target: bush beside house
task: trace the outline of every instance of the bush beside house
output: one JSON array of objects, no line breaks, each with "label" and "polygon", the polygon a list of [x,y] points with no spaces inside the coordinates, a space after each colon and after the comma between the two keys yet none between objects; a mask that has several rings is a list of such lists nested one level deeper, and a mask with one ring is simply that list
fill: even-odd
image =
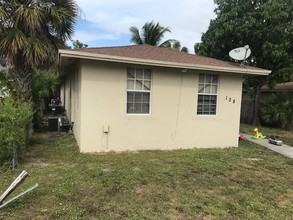
[{"label": "bush beside house", "polygon": [[11,96],[7,96],[7,97],[0,99],[0,122],[1,126],[0,127],[0,165],[6,164],[12,161],[13,158],[17,160],[21,158],[27,142],[28,138],[28,130],[33,114],[33,110],[31,102],[26,102],[17,105],[14,100]]}]

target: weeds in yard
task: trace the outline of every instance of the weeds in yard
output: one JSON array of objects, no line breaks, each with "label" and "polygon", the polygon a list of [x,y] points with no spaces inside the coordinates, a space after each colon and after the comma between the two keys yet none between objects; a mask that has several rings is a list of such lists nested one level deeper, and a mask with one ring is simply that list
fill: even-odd
[{"label": "weeds in yard", "polygon": [[1,170],[0,194],[5,190],[22,169],[28,171],[31,175],[20,189],[37,182],[40,186],[35,190],[1,210],[0,219],[220,219],[290,219],[293,215],[292,211],[293,197],[293,160],[274,153],[262,147],[246,141],[241,142],[239,148],[179,150],[173,151],[150,151],[96,154],[80,154],[77,146],[72,136],[63,134],[38,134],[33,137],[27,156],[18,171]]}]

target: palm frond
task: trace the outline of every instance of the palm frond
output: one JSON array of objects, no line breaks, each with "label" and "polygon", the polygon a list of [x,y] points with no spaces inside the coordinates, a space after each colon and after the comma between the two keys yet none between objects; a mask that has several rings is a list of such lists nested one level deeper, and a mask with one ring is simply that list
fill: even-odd
[{"label": "palm frond", "polygon": [[24,58],[25,58],[24,60],[27,65],[34,67],[38,66],[38,65],[43,63],[46,59],[49,59],[47,55],[46,50],[47,49],[41,40],[35,37],[30,37],[28,40],[28,44],[26,48],[23,52]]},{"label": "palm frond", "polygon": [[7,60],[8,64],[13,64],[13,62],[15,59],[19,51],[26,47],[28,43],[27,39],[23,32],[21,30],[14,28],[12,28],[8,30],[1,36],[0,43],[0,48],[1,48],[0,52],[1,56],[6,57],[6,62]]},{"label": "palm frond", "polygon": [[147,44],[155,46],[159,46],[160,43],[163,38],[165,33],[168,32],[170,32],[170,29],[168,27],[164,27],[162,26],[158,23],[155,24],[152,20],[151,22],[147,22],[143,25],[141,33],[139,32],[138,28],[134,26],[129,28],[132,35],[131,40],[129,40],[133,43],[138,44]]},{"label": "palm frond", "polygon": [[5,7],[5,6],[1,1],[0,6],[0,19],[1,23],[0,26],[4,25],[3,24],[3,20],[5,22],[9,17],[7,11],[6,13],[7,7]]},{"label": "palm frond", "polygon": [[31,82],[32,70],[34,68],[52,66],[57,60],[57,54],[58,48],[65,44],[66,40],[69,39],[74,30],[74,26],[79,9],[74,0],[0,0],[0,57],[4,57],[8,61],[7,63],[14,67],[15,77],[19,85],[20,89],[26,87]]},{"label": "palm frond", "polygon": [[73,32],[74,31],[74,27],[76,14],[75,14],[71,12],[66,8],[61,7],[57,5],[51,8],[46,8],[47,16],[45,25],[46,24],[47,25],[51,35],[59,38],[64,41],[68,40]]},{"label": "palm frond", "polygon": [[129,27],[131,28],[129,29],[132,35],[131,40],[130,38],[130,42],[134,43],[135,44],[142,44],[144,43],[140,35],[138,28],[134,26],[131,26],[133,27]]},{"label": "palm frond", "polygon": [[44,14],[42,10],[40,9],[36,3],[29,5],[19,5],[13,14],[14,26],[25,31],[26,33],[30,33],[31,31],[32,35],[34,32],[42,27],[42,25]]}]

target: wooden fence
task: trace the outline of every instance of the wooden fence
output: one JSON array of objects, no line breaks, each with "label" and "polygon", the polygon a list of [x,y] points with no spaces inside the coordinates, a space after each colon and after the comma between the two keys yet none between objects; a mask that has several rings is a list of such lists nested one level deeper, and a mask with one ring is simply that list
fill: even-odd
[{"label": "wooden fence", "polygon": [[249,100],[242,100],[241,109],[240,122],[242,123],[246,123],[250,124],[252,122],[253,116],[253,102]]}]

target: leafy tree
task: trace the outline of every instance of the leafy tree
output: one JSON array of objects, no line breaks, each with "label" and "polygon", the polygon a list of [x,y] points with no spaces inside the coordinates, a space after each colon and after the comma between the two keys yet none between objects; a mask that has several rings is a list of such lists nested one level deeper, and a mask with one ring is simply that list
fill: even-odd
[{"label": "leafy tree", "polygon": [[132,35],[131,39],[130,41],[135,44],[147,44],[160,47],[165,47],[172,44],[171,43],[175,40],[170,39],[165,41],[162,44],[161,42],[164,36],[167,32],[171,32],[170,28],[162,26],[158,23],[155,24],[153,21],[144,24],[140,33],[139,29],[135,26],[133,26],[129,29]]},{"label": "leafy tree", "polygon": [[87,48],[88,46],[88,45],[83,43],[78,40],[74,40],[72,41],[73,47],[74,49]]},{"label": "leafy tree", "polygon": [[36,70],[34,74],[33,73],[32,84],[32,99],[36,107],[37,105],[40,112],[40,116],[44,115],[43,114],[43,110],[42,103],[44,102],[44,98],[49,97],[54,91],[58,83],[58,77],[55,71],[51,70],[47,69],[49,70]]},{"label": "leafy tree", "polygon": [[31,83],[34,68],[45,68],[56,64],[58,48],[63,46],[70,37],[73,31],[76,17],[78,12],[78,8],[74,0],[8,0],[0,0],[0,57],[4,59],[7,65],[12,68],[11,72],[18,86],[18,101],[22,102],[27,98]]},{"label": "leafy tree", "polygon": [[188,53],[189,51],[187,47],[184,46],[181,48],[181,52],[184,52]]},{"label": "leafy tree", "polygon": [[266,103],[264,105],[261,109],[261,117],[266,123],[270,124],[275,125],[284,129],[288,129],[293,128],[293,96],[290,92],[284,93],[274,94],[273,94],[270,100]]},{"label": "leafy tree", "polygon": [[248,61],[249,65],[272,70],[272,73],[266,77],[259,76],[253,77],[247,77],[245,81],[247,88],[253,88],[254,94],[254,111],[253,124],[259,124],[259,120],[260,94],[262,85],[266,84],[273,86],[275,83],[289,80],[293,78],[293,69],[292,65],[293,61],[293,0],[213,0],[217,5],[215,12],[217,17],[211,21],[207,32],[202,35],[202,42],[195,45],[195,53],[224,60],[229,60],[228,54],[231,49],[245,45],[249,45],[252,51],[252,56]]}]

